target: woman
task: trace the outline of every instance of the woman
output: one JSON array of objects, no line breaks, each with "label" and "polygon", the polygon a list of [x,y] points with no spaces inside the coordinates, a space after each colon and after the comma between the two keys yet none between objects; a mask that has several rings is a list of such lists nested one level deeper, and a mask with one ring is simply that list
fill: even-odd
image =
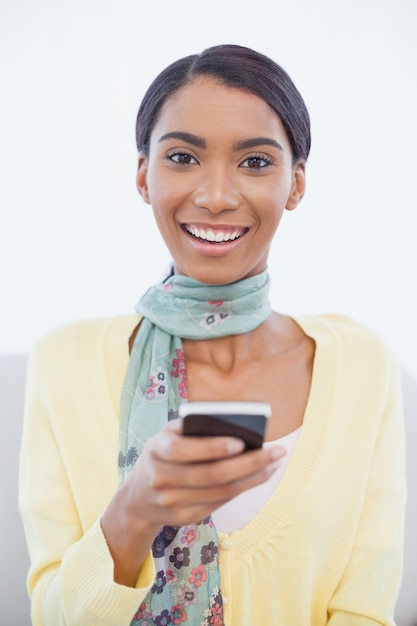
[{"label": "woman", "polygon": [[[172,64],[157,77],[144,97],[137,118],[138,171],[136,184],[143,199],[152,206],[157,225],[173,259],[173,275],[140,298],[137,315],[74,324],[50,334],[40,342],[31,359],[21,470],[21,506],[32,562],[28,580],[34,625],[223,624],[241,626],[254,623],[295,625],[393,624],[393,611],[400,580],[404,500],[403,439],[397,368],[392,354],[374,334],[348,318],[333,315],[292,318],[269,310],[267,261],[270,245],[284,211],[296,209],[305,191],[305,168],[310,146],[309,117],[302,98],[286,73],[269,58],[241,46],[218,46]],[[188,400],[243,400],[268,402],[272,408],[264,448],[243,453],[243,441],[233,437],[183,437],[178,405]]]}]

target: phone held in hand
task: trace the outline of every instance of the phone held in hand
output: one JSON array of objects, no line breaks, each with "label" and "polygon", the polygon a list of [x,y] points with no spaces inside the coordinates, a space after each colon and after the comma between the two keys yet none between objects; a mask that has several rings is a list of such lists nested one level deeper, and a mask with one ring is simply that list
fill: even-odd
[{"label": "phone held in hand", "polygon": [[271,414],[271,408],[268,403],[260,402],[234,401],[195,401],[181,404],[179,408],[179,417],[183,419],[183,435],[199,437],[204,436],[232,436],[242,439],[245,443],[245,451],[262,447],[267,422]]}]

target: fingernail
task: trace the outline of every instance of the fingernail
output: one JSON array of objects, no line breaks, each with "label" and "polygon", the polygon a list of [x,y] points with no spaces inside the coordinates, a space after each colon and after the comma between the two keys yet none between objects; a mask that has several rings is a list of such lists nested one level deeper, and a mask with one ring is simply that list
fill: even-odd
[{"label": "fingernail", "polygon": [[227,450],[230,454],[234,454],[243,451],[244,447],[244,442],[240,439],[235,438],[237,439],[230,439],[227,444]]},{"label": "fingernail", "polygon": [[281,446],[279,446],[271,448],[271,453],[272,459],[281,459],[286,453],[286,449]]}]

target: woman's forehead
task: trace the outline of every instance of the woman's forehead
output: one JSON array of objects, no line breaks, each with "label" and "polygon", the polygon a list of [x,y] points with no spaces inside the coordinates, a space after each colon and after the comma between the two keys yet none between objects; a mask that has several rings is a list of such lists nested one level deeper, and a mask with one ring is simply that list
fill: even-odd
[{"label": "woman's forehead", "polygon": [[156,122],[150,139],[158,141],[161,136],[174,131],[189,132],[203,137],[207,134],[222,132],[227,134],[234,133],[240,130],[240,134],[275,135],[286,135],[281,120],[275,111],[261,98],[256,95],[235,87],[228,86],[211,77],[199,77],[194,79],[168,98],[161,110]]}]

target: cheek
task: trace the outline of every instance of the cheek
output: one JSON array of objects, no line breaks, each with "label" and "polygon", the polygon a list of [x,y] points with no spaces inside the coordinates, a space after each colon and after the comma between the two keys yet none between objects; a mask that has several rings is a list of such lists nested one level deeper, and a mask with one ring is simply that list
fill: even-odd
[{"label": "cheek", "polygon": [[157,193],[151,194],[151,206],[155,222],[161,236],[172,255],[173,254],[178,240],[178,225],[175,219],[176,211],[176,205],[175,200],[172,196],[172,193],[165,193],[164,189],[159,186]]},{"label": "cheek", "polygon": [[169,217],[169,213],[161,208],[157,203],[153,203],[151,204],[155,222],[160,233],[164,240],[168,240],[169,236],[171,221]]},{"label": "cheek", "polygon": [[287,200],[287,192],[280,187],[275,186],[258,198],[257,204],[260,209],[260,217],[270,228],[276,228],[279,224],[285,209],[285,207]]},{"label": "cheek", "polygon": [[150,203],[153,209],[155,217],[159,223],[160,228],[164,222],[169,222],[184,200],[186,194],[185,190],[185,186],[182,182],[178,185],[178,180],[173,180],[165,170],[161,172],[152,172],[148,178],[148,192]]},{"label": "cheek", "polygon": [[246,197],[251,199],[252,203],[257,206],[262,210],[267,208],[272,211],[279,211],[284,209],[290,193],[291,185],[291,181],[288,176],[283,175],[279,175],[268,176],[256,180],[254,184],[249,184],[243,192]]},{"label": "cheek", "polygon": [[147,183],[147,187],[150,203],[155,210],[165,206],[166,200],[169,195],[167,186],[164,182],[164,178],[156,176],[152,169],[148,172]]}]

